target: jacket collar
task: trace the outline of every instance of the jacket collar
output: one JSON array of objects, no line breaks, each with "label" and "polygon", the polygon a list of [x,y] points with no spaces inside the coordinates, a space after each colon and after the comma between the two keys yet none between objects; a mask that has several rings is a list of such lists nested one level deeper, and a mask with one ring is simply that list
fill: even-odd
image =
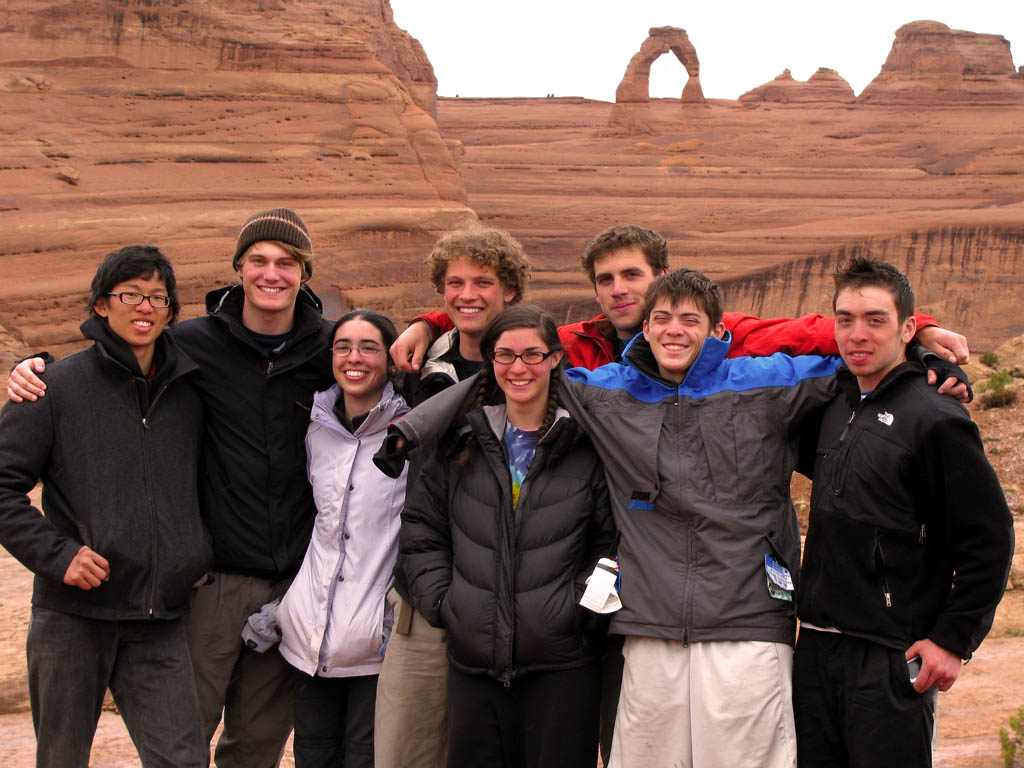
[{"label": "jacket collar", "polygon": [[648,341],[639,333],[628,343],[623,355],[623,362],[636,369],[640,374],[673,390],[684,388],[692,381],[701,379],[720,366],[727,356],[731,343],[731,333],[727,331],[723,339],[712,336],[706,338],[696,359],[687,372],[682,383],[678,385],[674,382],[662,377]]},{"label": "jacket collar", "polygon": [[[404,400],[395,390],[392,383],[388,382],[383,391],[380,401],[371,409],[366,418],[354,432],[356,437],[386,429],[389,423],[409,409]],[[340,423],[334,412],[334,405],[342,394],[340,386],[336,383],[328,389],[315,393],[311,418],[332,428],[350,435],[349,430]]]},{"label": "jacket collar", "polygon": [[[908,360],[894,367],[864,399],[868,400],[877,398],[884,392],[894,386],[899,381],[909,376],[924,376],[925,368],[920,362]],[[845,364],[838,366],[836,374],[839,385],[848,403],[855,410],[861,402],[861,392],[857,379]]]},{"label": "jacket collar", "polygon": [[[118,367],[137,378],[148,379],[148,372],[141,371],[137,359],[128,344],[111,330],[106,319],[96,316],[91,316],[80,324],[80,330],[85,337],[94,341],[100,356],[110,364]],[[154,362],[157,369],[152,384],[159,384],[174,376],[183,375],[199,367],[179,349],[166,329],[156,340],[154,350]]]},{"label": "jacket collar", "polygon": [[[236,337],[255,347],[242,322],[242,310],[244,302],[244,292],[240,283],[213,290],[206,294],[205,301],[208,314],[226,323]],[[322,302],[307,284],[303,283],[298,292],[296,301],[294,322],[289,343],[312,333],[319,333],[322,326]]]}]

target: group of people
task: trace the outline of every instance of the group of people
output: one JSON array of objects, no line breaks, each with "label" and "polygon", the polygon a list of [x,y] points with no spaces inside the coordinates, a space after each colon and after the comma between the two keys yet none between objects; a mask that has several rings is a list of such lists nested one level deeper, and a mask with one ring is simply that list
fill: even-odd
[{"label": "group of people", "polygon": [[[1013,542],[1009,510],[972,422],[953,396],[969,396],[954,361],[967,359],[966,340],[916,313],[907,279],[888,264],[856,259],[837,273],[833,315],[768,321],[725,311],[720,287],[693,269],[669,272],[665,239],[642,226],[613,226],[589,242],[581,259],[602,314],[561,328],[540,308],[522,304],[531,264],[519,242],[490,228],[443,235],[426,261],[444,310],[420,316],[403,334],[381,313],[358,308],[329,324],[307,283],[313,272],[312,240],[299,214],[281,207],[252,215],[240,230],[233,261],[239,282],[207,294],[207,315],[175,325],[180,306],[172,266],[156,248],[136,245],[108,254],[95,275],[82,332],[94,345],[59,362],[36,356],[12,370],[0,426],[0,543],[36,574],[27,648],[38,766],[86,766],[105,690],[110,688],[144,766],[207,766],[213,733],[223,723],[214,758],[220,768],[277,766],[294,723],[296,766],[595,766],[651,766],[929,765],[936,690],[947,690],[988,629],[1006,581]],[[815,480],[804,564],[788,481],[795,468]],[[610,609],[585,609],[580,600],[602,568],[618,576]],[[42,479],[42,515],[27,494]]]}]

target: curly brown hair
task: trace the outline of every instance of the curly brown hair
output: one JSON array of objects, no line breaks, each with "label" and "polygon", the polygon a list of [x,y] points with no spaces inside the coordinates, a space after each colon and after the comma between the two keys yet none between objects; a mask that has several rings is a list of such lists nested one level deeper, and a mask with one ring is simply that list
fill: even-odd
[{"label": "curly brown hair", "polygon": [[430,274],[430,280],[439,294],[444,294],[446,273],[450,262],[462,259],[482,267],[493,268],[504,290],[516,293],[509,303],[514,304],[521,300],[532,268],[530,261],[520,243],[508,233],[497,229],[476,229],[451,232],[441,237],[426,261]]}]

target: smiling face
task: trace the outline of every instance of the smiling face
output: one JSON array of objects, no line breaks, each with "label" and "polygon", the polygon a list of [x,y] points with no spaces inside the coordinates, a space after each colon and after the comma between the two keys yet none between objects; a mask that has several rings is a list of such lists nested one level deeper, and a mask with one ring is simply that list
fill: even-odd
[{"label": "smiling face", "polygon": [[460,350],[467,359],[480,359],[478,349],[479,339],[487,325],[515,298],[516,292],[503,287],[495,270],[489,267],[484,267],[464,259],[456,259],[449,263],[445,272],[444,289],[445,310],[460,333],[460,342],[470,341],[472,348],[468,354],[464,343]]},{"label": "smiling face", "polygon": [[629,339],[641,329],[643,318],[644,294],[655,276],[642,248],[638,245],[630,245],[610,252],[594,261],[594,280],[596,299],[601,309],[611,322],[620,338]]},{"label": "smiling face", "polygon": [[649,343],[662,377],[677,384],[682,382],[687,372],[701,351],[705,339],[712,335],[721,338],[725,329],[720,322],[715,328],[711,328],[709,316],[690,299],[685,299],[675,305],[667,298],[663,298],[654,305],[647,320],[643,324],[644,337]]},{"label": "smiling face", "polygon": [[[171,311],[169,307],[154,309],[148,299],[137,305],[125,305],[116,295],[98,298],[94,306],[96,314],[107,319],[110,329],[128,344],[137,358],[144,373],[148,373],[152,360],[154,344],[168,324]],[[110,293],[134,292],[146,295],[168,296],[165,281],[158,278],[155,272],[146,277],[139,277],[119,282],[111,288]]]},{"label": "smiling face", "polygon": [[[337,330],[333,342],[332,370],[335,378],[344,393],[346,413],[351,416],[366,413],[378,403],[388,380],[388,360],[385,345],[379,329],[370,322],[356,318],[343,323]],[[339,356],[338,351],[347,347],[350,351],[347,356]]]},{"label": "smiling face", "polygon": [[[541,362],[527,365],[520,357],[510,364],[493,362],[494,377],[500,389],[504,392],[510,421],[518,427],[525,429],[535,429],[539,426],[546,408],[551,374],[562,358],[562,351],[556,351]],[[495,353],[506,350],[518,355],[531,351],[549,352],[549,348],[536,328],[518,328],[503,332],[498,338],[494,348]],[[539,418],[528,420],[536,424],[524,426],[515,422],[513,414],[518,412],[532,415],[539,414]]]},{"label": "smiling face", "polygon": [[247,248],[238,271],[244,293],[243,321],[250,330],[270,334],[287,332],[291,327],[294,317],[294,309],[299,289],[303,281],[303,266],[301,260],[274,244],[260,241]]},{"label": "smiling face", "polygon": [[835,306],[836,339],[844,362],[857,379],[862,392],[872,391],[890,371],[906,360],[905,347],[916,331],[916,319],[912,316],[900,322],[893,292],[877,285],[840,290],[836,297]]}]

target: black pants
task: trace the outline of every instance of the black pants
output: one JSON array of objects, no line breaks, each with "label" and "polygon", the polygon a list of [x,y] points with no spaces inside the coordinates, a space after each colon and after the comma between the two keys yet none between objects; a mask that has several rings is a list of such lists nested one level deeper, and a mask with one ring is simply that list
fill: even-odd
[{"label": "black pants", "polygon": [[498,681],[482,675],[467,675],[450,666],[448,678],[450,738],[448,768],[595,768],[597,755],[601,680],[601,664],[597,662],[571,670],[527,674],[514,680],[508,688]]},{"label": "black pants", "polygon": [[33,722],[38,742],[36,765],[40,768],[74,768],[87,766],[104,695],[108,685],[145,768],[199,768],[208,764],[208,743],[203,740],[199,725],[199,706],[186,640],[183,620],[106,621],[86,618],[34,606],[31,613],[27,643],[28,676]]},{"label": "black pants", "polygon": [[793,693],[797,736],[799,768],[931,768],[931,740],[934,722],[937,688],[919,695],[910,682],[904,652],[868,641],[840,634],[802,629],[795,651]]},{"label": "black pants", "polygon": [[311,677],[297,670],[294,703],[294,723],[295,733],[293,747],[296,768],[374,768],[373,738],[377,675],[340,678]]},{"label": "black pants", "polygon": [[608,766],[614,732],[614,728],[623,675],[624,664],[623,649],[625,637],[621,635],[609,635],[607,643],[607,649],[602,662],[602,686],[600,712],[600,752],[603,764]]}]

